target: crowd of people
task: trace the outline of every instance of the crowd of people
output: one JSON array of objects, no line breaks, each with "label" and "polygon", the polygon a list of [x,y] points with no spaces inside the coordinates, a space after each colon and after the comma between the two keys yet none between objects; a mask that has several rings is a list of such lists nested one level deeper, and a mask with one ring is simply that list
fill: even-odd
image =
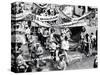
[{"label": "crowd of people", "polygon": [[85,35],[83,34],[82,33],[80,44],[81,42],[81,50],[83,50],[86,56],[88,56],[92,55],[93,51],[97,51],[97,29],[95,34],[93,33],[89,33],[91,34],[86,33]]},{"label": "crowd of people", "polygon": [[[68,56],[68,52],[70,51],[70,41],[74,41],[71,38],[72,34],[73,35],[69,27],[63,27],[59,29],[59,34],[56,30],[57,28],[52,26],[52,24],[50,25],[53,27],[45,27],[45,24],[44,26],[38,25],[35,23],[32,24],[33,20],[25,20],[21,19],[23,20],[13,21],[12,19],[11,23],[12,22],[11,28],[12,27],[11,35],[13,36],[14,34],[14,38],[11,40],[15,40],[13,41],[15,42],[11,41],[11,70],[14,72],[31,72],[35,70],[36,71],[41,71],[45,68],[43,67],[49,67],[49,69],[52,70],[50,67],[52,67],[53,69],[54,70],[66,70],[67,66],[69,65],[70,59]],[[93,55],[93,53],[94,49],[97,53],[97,30],[96,33],[92,33],[90,34],[83,32],[81,32],[81,37],[79,41],[77,42],[79,43],[76,48],[79,52],[81,52],[88,57],[89,56]],[[16,15],[22,13],[27,10],[31,10],[31,12],[37,14],[35,15],[46,16],[54,16],[58,13],[55,9],[51,9],[41,8],[36,5],[37,8],[35,10],[35,5],[33,2],[34,6],[30,5],[33,7],[26,6],[26,9],[23,1],[22,3],[21,3],[14,3],[13,2],[11,12],[12,10],[12,15]],[[50,63],[50,66],[47,65]],[[53,23],[51,21],[49,22]],[[16,10],[17,9],[19,10]],[[20,37],[17,37],[18,36]]]},{"label": "crowd of people", "polygon": [[[26,26],[25,24],[25,30],[26,30],[24,35],[25,37],[24,39],[27,41],[23,44],[22,42],[15,43],[15,46],[13,42],[12,44],[12,59],[16,58],[14,59],[17,61],[15,61],[17,65],[17,67],[21,65],[23,65],[27,67],[27,65],[24,60],[31,61],[31,62],[34,61],[34,64],[38,64],[37,65],[33,65],[38,68],[39,68],[39,60],[41,60],[41,57],[43,59],[46,51],[47,55],[48,54],[47,58],[45,59],[49,59],[48,56],[51,56],[50,60],[51,59],[55,61],[59,61],[59,64],[61,61],[64,65],[64,63],[63,63],[65,59],[64,58],[64,54],[66,58],[66,64],[67,62],[67,51],[69,50],[69,46],[68,37],[66,35],[66,31],[65,31],[66,29],[62,31],[61,35],[55,33],[55,29],[53,28],[49,28],[41,27],[37,29],[37,33],[36,31],[35,34],[32,32],[28,25]],[[43,60],[41,61],[44,62]],[[14,64],[13,62],[12,64]],[[12,67],[14,67],[13,65]],[[13,61],[14,63],[14,60]]]},{"label": "crowd of people", "polygon": [[[21,69],[24,70],[22,69],[29,68],[27,69],[32,68],[30,70],[32,71],[33,66],[34,66],[34,68],[38,69],[39,67],[39,70],[41,66],[40,66],[42,62],[42,65],[46,66],[46,60],[50,60],[54,61],[55,64],[59,64],[56,67],[56,69],[61,70],[59,69],[63,70],[61,69],[65,70],[69,62],[68,53],[67,53],[69,50],[69,40],[71,39],[70,35],[71,37],[71,31],[67,28],[62,29],[60,34],[55,33],[55,29],[53,28],[39,27],[35,33],[31,31],[30,27],[28,26],[30,25],[25,25],[25,35],[24,33],[25,38],[23,38],[27,41],[23,44],[22,42],[18,43],[15,43],[15,47],[14,45],[13,47],[14,43],[12,43],[12,57],[13,61],[12,65],[17,65],[15,66],[11,66],[14,67],[12,68],[17,67],[17,68],[16,72],[17,71]],[[97,50],[97,35],[93,35],[95,34],[93,33],[90,34],[90,36],[87,32],[85,35],[85,36],[82,34],[79,47],[77,47],[81,49],[79,50],[82,51],[86,56],[93,55],[91,54],[94,49]],[[30,64],[28,63],[29,61],[30,63]],[[32,66],[30,66],[30,65],[34,65]],[[13,63],[15,62],[16,64]],[[97,34],[97,30],[96,33]]]}]

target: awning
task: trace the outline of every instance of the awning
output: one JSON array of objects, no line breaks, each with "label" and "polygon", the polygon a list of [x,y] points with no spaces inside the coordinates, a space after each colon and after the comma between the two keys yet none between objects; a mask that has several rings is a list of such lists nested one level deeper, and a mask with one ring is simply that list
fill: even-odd
[{"label": "awning", "polygon": [[61,24],[52,26],[55,27],[73,27],[86,26],[87,24],[87,22],[82,21],[84,22],[74,21],[72,22],[65,23]]},{"label": "awning", "polygon": [[53,26],[55,27],[74,27],[83,26],[87,25],[87,22],[81,20],[83,19],[91,14],[91,12],[88,12],[90,13],[85,14],[82,16],[78,18],[77,18],[74,20],[70,22],[65,23],[56,25]]}]

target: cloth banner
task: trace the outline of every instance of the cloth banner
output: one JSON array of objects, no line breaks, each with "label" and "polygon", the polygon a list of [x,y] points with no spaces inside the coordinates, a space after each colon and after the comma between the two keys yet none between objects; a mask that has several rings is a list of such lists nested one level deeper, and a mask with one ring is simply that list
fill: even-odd
[{"label": "cloth banner", "polygon": [[58,19],[59,15],[58,13],[57,15],[53,16],[42,16],[36,15],[36,20],[41,21],[53,21]]}]

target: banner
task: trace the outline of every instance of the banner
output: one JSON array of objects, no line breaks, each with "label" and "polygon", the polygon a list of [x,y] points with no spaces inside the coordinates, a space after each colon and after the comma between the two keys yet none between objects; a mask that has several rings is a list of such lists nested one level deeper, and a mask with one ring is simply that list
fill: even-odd
[{"label": "banner", "polygon": [[30,12],[24,12],[19,14],[13,15],[11,15],[11,20],[19,20],[23,19],[28,15],[32,13]]},{"label": "banner", "polygon": [[36,20],[41,21],[53,21],[58,19],[59,15],[58,13],[57,15],[53,16],[42,16],[36,15]]},{"label": "banner", "polygon": [[87,24],[87,22],[83,22],[75,21],[73,22],[65,23],[57,25],[54,25],[54,27],[59,27],[57,26],[62,27],[73,27],[86,26]]}]

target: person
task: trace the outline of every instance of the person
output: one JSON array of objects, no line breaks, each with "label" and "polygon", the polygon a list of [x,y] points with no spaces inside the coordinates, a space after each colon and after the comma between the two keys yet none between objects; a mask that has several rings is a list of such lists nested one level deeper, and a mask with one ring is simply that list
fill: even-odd
[{"label": "person", "polygon": [[81,49],[80,49],[82,53],[84,53],[87,57],[87,54],[85,50],[86,42],[85,38],[82,38],[80,42],[81,46]]},{"label": "person", "polygon": [[38,29],[38,33],[44,34],[43,33],[44,29],[45,28],[41,27],[39,28]]},{"label": "person", "polygon": [[29,25],[25,25],[25,32],[26,34],[30,34],[31,32],[29,27],[27,26]]},{"label": "person", "polygon": [[56,15],[56,13],[54,9],[50,9],[50,15],[52,16]]},{"label": "person", "polygon": [[62,49],[64,54],[65,54],[66,59],[66,63],[70,62],[69,61],[67,56],[68,56],[67,52],[69,51],[69,44],[67,36],[65,36],[65,37],[61,44],[61,49]]},{"label": "person", "polygon": [[66,70],[67,66],[65,61],[65,57],[63,56],[61,56],[59,61],[58,64],[57,69],[60,70]]},{"label": "person", "polygon": [[61,33],[66,34],[66,30],[65,29],[61,29]]},{"label": "person", "polygon": [[60,38],[61,41],[64,40],[64,36],[65,37],[62,32]]},{"label": "person", "polygon": [[37,43],[36,48],[36,55],[40,55],[39,56],[43,54],[43,52],[44,52],[42,47],[40,43]]},{"label": "person", "polygon": [[96,29],[96,51],[97,49],[98,43],[97,39],[98,41],[98,31]]},{"label": "person", "polygon": [[26,43],[27,44],[23,44],[20,48],[19,50],[22,52],[23,56],[26,60],[29,59],[30,56],[28,44]]},{"label": "person", "polygon": [[95,48],[96,36],[95,37],[94,33],[91,33],[91,43],[92,47],[91,45],[93,51],[94,47]]},{"label": "person", "polygon": [[23,57],[23,54],[22,53],[18,55],[17,60],[17,66],[18,72],[25,72],[25,71],[28,67],[28,66],[25,61]]},{"label": "person", "polygon": [[43,47],[44,45],[44,35],[43,37],[44,28],[42,27],[38,29],[38,35],[37,33],[38,39]]},{"label": "person", "polygon": [[51,29],[50,40],[50,42],[54,41],[54,37],[55,31],[54,29]]},{"label": "person", "polygon": [[43,36],[46,37],[50,34],[49,33],[48,29],[45,29],[43,33]]},{"label": "person", "polygon": [[64,39],[63,39],[61,44],[63,44],[61,46],[63,50],[68,51],[69,49],[69,44],[67,36],[66,35]]},{"label": "person", "polygon": [[26,41],[29,42],[30,33],[31,33],[30,29],[27,24],[26,26],[25,24],[25,33]]},{"label": "person", "polygon": [[36,42],[33,41],[30,45],[29,50],[30,48],[31,58],[34,59],[35,59],[35,52]]},{"label": "person", "polygon": [[84,39],[84,32],[81,32],[81,39],[80,37],[81,40]]},{"label": "person", "polygon": [[29,43],[32,43],[35,39],[33,35],[33,34],[32,32],[28,38],[29,39]]},{"label": "person", "polygon": [[85,36],[86,40],[86,43],[85,50],[87,54],[88,57],[89,51],[89,34],[87,32]]},{"label": "person", "polygon": [[57,46],[55,42],[50,42],[49,48],[50,50],[51,56],[54,57]]},{"label": "person", "polygon": [[66,31],[65,36],[69,37],[67,38],[70,39],[71,39],[71,34],[72,34],[70,30],[68,29],[70,28],[66,28],[65,31]]},{"label": "person", "polygon": [[58,43],[57,48],[55,54],[55,60],[58,61],[60,60],[59,55],[59,49],[60,51],[59,47],[60,47]]},{"label": "person", "polygon": [[44,51],[40,43],[37,43],[36,47],[35,51],[36,49],[35,55],[36,53],[36,68],[39,68],[40,66],[40,61],[39,63],[40,60],[39,59],[43,57],[43,53]]},{"label": "person", "polygon": [[44,43],[44,47],[46,47],[46,41],[49,35],[49,33],[48,29],[45,29],[43,35],[43,39],[42,39]]},{"label": "person", "polygon": [[98,60],[97,55],[96,55],[94,60],[93,67],[96,68],[98,67]]},{"label": "person", "polygon": [[20,4],[21,3],[16,2],[16,14],[18,14],[22,13],[22,8]]}]

